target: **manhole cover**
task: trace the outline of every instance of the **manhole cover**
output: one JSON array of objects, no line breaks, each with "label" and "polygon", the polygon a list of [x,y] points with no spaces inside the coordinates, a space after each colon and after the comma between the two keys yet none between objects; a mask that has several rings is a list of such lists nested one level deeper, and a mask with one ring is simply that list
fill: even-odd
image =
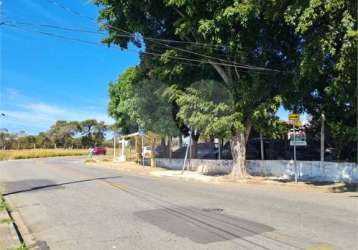
[{"label": "manhole cover", "polygon": [[219,213],[223,212],[223,209],[219,208],[206,208],[202,209],[202,211],[207,212]]}]

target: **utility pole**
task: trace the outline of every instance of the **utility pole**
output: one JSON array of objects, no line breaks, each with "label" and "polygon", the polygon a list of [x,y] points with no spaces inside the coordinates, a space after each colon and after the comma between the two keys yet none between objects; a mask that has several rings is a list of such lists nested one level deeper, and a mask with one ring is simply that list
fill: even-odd
[{"label": "utility pole", "polygon": [[182,169],[181,174],[183,174],[185,169],[188,156],[189,149],[190,151],[191,149],[191,140],[192,140],[191,136],[191,132],[189,129],[189,142],[187,146],[185,156],[183,165]]},{"label": "utility pole", "polygon": [[324,113],[322,113],[321,116],[321,132],[320,137],[321,141],[320,148],[320,167],[321,175],[325,174],[324,173],[324,150],[325,152],[324,145],[325,139],[324,135],[325,117]]},{"label": "utility pole", "polygon": [[298,181],[298,177],[297,174],[298,176],[296,157],[296,135],[295,122],[293,122],[293,136],[294,140],[293,138],[294,146],[293,144],[294,150],[294,161],[295,177],[295,183],[299,182]]},{"label": "utility pole", "polygon": [[116,132],[114,132],[113,135],[113,162],[115,160],[116,150]]},{"label": "utility pole", "polygon": [[263,140],[263,136],[261,132],[260,135],[260,146],[261,156],[261,160],[264,160],[264,149]]},{"label": "utility pole", "polygon": [[144,135],[141,136],[142,144],[142,162],[143,168],[145,166],[145,162],[144,149]]},{"label": "utility pole", "polygon": [[221,150],[222,138],[219,138],[218,143],[218,159],[221,160]]}]

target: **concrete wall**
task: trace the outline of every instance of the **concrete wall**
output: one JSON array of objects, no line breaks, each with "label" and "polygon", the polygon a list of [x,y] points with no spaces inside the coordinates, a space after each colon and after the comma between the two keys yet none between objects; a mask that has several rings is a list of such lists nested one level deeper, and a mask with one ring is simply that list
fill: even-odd
[{"label": "concrete wall", "polygon": [[[311,181],[330,181],[339,182],[341,181],[349,183],[358,183],[358,166],[354,163],[345,163],[325,162],[321,174],[320,161],[297,161],[297,164],[300,180]],[[294,165],[293,161],[283,160],[267,160],[263,161],[259,160],[247,160],[246,163],[248,173],[254,176],[274,176],[287,179],[294,179]],[[232,166],[232,160],[215,160],[191,159],[189,165],[189,170],[194,171],[198,171],[208,175],[227,174],[231,172]],[[179,170],[182,169],[183,163],[183,159],[177,159],[157,158],[157,166],[175,170]]]}]

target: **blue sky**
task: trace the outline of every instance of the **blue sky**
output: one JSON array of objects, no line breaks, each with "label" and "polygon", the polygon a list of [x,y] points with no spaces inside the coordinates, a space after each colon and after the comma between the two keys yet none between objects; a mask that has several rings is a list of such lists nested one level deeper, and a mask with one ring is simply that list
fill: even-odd
[{"label": "blue sky", "polygon": [[[99,45],[91,45],[47,36],[47,35],[35,33],[39,31],[98,43],[104,35],[64,31],[44,27],[24,25],[19,23],[46,24],[95,31],[99,29],[96,23],[86,17],[96,18],[98,9],[87,0],[0,0],[1,6],[1,21],[17,21],[17,28],[1,26],[0,31],[1,52],[0,75],[0,111],[6,114],[6,117],[1,117],[0,128],[6,128],[12,132],[25,131],[29,134],[35,134],[41,131],[45,131],[57,120],[81,120],[92,118],[104,121],[109,124],[114,121],[107,115],[107,90],[109,81],[115,80],[122,71],[131,66],[135,65],[139,62],[138,51],[135,47],[130,47],[129,51],[122,51],[117,48],[110,48]],[[83,16],[78,16],[59,7],[55,2],[67,7],[71,10]],[[283,119],[287,119],[288,112],[280,108],[278,114]]]},{"label": "blue sky", "polygon": [[[122,51],[116,48],[84,44],[56,38],[33,32],[37,30],[88,41],[99,42],[103,34],[90,34],[64,31],[36,26],[18,25],[21,29],[2,26],[0,30],[1,34],[0,111],[7,115],[0,120],[0,128],[6,128],[13,132],[24,130],[30,134],[47,130],[57,119],[72,120],[82,120],[88,118],[95,118],[111,124],[112,120],[107,115],[107,89],[109,81],[115,80],[123,70],[138,63],[139,59],[135,48],[131,48],[131,51]],[[1,20],[39,24],[48,24],[96,31],[98,27],[96,23],[88,19],[69,13],[47,0],[1,0]],[[58,0],[58,2],[83,15],[96,18],[98,9],[86,0]]]}]

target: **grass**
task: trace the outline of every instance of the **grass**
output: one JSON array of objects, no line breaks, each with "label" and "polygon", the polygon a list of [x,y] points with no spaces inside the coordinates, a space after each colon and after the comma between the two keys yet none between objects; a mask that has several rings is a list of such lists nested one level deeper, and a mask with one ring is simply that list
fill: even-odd
[{"label": "grass", "polygon": [[84,163],[94,163],[98,162],[94,159],[90,158],[86,159],[85,158]]},{"label": "grass", "polygon": [[6,249],[9,250],[30,250],[23,244],[13,247]]},{"label": "grass", "polygon": [[75,156],[86,155],[88,151],[85,149],[25,149],[23,150],[1,150],[0,153],[0,160],[8,160],[19,159],[38,158],[46,157],[65,156]]},{"label": "grass", "polygon": [[[0,212],[5,210],[8,209],[9,209],[9,205],[6,202],[0,192]],[[10,248],[6,249],[9,250],[30,250],[23,244],[19,244],[21,245],[14,246]],[[13,223],[13,220],[9,218],[5,218],[0,220],[0,224],[9,224]]]},{"label": "grass", "polygon": [[0,195],[0,211],[5,211],[3,210],[9,209],[9,207],[7,203],[5,201],[1,194]]}]

